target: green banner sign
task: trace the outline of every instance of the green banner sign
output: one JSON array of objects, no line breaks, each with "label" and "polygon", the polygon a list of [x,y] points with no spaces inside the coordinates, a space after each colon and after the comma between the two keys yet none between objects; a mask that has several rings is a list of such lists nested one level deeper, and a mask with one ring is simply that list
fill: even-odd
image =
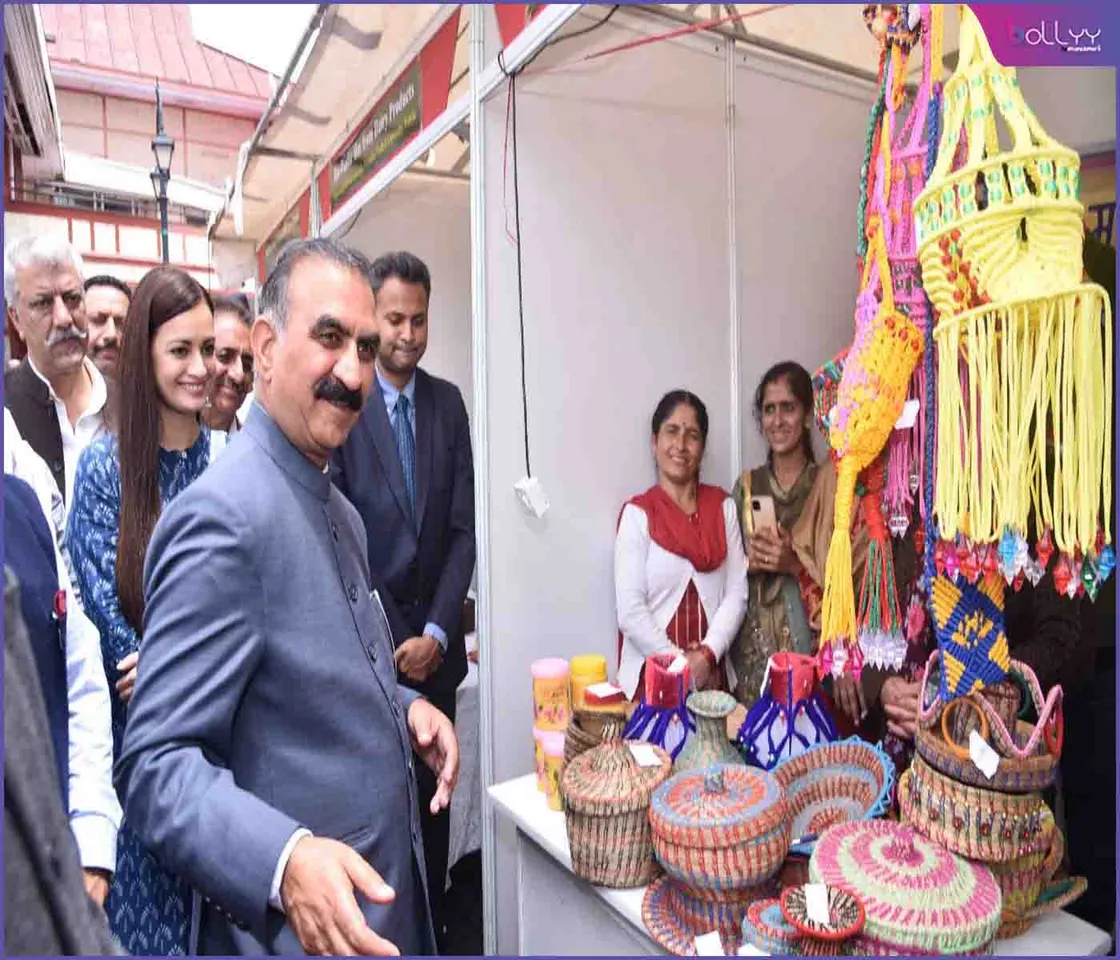
[{"label": "green banner sign", "polygon": [[377,172],[400,147],[421,130],[421,68],[418,60],[399,80],[365,122],[359,133],[341,155],[332,163],[330,186],[331,209],[335,210],[365,182]]},{"label": "green banner sign", "polygon": [[284,245],[288,242],[302,237],[301,220],[300,214],[301,202],[297,201],[295,205],[287,214],[273,233],[265,243],[263,249],[265,277],[270,272]]}]

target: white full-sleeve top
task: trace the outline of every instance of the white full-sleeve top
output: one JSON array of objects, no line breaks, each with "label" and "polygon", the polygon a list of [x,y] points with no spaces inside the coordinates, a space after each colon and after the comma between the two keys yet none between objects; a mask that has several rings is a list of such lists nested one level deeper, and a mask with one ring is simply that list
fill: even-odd
[{"label": "white full-sleeve top", "polygon": [[[737,634],[747,608],[747,565],[734,501],[728,496],[723,504],[727,546],[727,555],[722,565],[710,572],[698,572],[689,560],[669,552],[651,540],[646,512],[633,504],[627,504],[623,510],[616,537],[614,565],[618,625],[622,635],[622,649],[617,682],[631,700],[635,695],[642,666],[648,656],[676,649],[668,637],[667,628],[676,613],[690,582],[695,583],[709,628],[702,643],[712,650],[718,662],[722,662]],[[723,665],[733,686],[736,680],[729,661]]]}]

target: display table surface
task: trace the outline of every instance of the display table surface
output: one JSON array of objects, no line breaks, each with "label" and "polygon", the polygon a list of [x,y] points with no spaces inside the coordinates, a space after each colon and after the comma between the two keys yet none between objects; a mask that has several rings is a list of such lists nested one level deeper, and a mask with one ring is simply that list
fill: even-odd
[{"label": "display table surface", "polygon": [[[544,796],[537,788],[534,773],[491,787],[489,793],[498,811],[514,823],[518,838],[519,910],[520,955],[644,955],[667,954],[645,931],[641,913],[645,888],[615,890],[592,886],[572,874],[564,814],[549,809]],[[1017,938],[995,941],[994,955],[1033,956],[1077,956],[1106,955],[1111,938],[1104,932],[1062,910],[1040,919],[1028,932]],[[741,955],[766,955],[751,947],[745,947]]]}]

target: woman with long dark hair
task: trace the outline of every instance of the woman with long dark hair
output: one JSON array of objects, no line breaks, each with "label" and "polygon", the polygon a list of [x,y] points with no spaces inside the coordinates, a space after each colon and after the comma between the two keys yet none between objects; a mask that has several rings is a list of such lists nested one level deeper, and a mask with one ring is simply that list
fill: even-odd
[{"label": "woman with long dark hair", "polygon": [[[757,386],[753,404],[754,417],[768,445],[767,461],[739,477],[732,494],[738,506],[749,566],[749,611],[730,656],[738,678],[736,697],[748,706],[758,699],[770,655],[783,651],[814,654],[815,640],[811,624],[820,601],[820,589],[808,576],[794,548],[792,533],[817,479],[818,468],[813,449],[810,428],[813,406],[811,375],[798,363],[786,361],[769,368]],[[764,497],[772,499],[777,528],[753,528],[752,500]]]},{"label": "woman with long dark hair", "polygon": [[[144,613],[143,570],[147,546],[163,506],[195,480],[209,463],[210,432],[200,421],[208,393],[214,344],[214,326],[210,296],[195,279],[180,269],[163,267],[148,272],[136,289],[128,311],[118,363],[118,434],[102,436],[83,452],[76,471],[73,501],[67,527],[67,543],[86,612],[100,631],[104,664],[112,690],[114,754],[119,756],[128,705],[135,684]],[[124,822],[118,840],[117,867],[106,908],[112,930],[128,953],[144,955],[185,954],[188,946],[189,898],[185,884],[165,871]]]}]

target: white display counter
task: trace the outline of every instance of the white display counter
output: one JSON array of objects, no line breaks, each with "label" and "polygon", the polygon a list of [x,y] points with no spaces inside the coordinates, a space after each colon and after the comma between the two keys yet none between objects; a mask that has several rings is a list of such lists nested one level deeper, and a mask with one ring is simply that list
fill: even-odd
[{"label": "white display counter", "polygon": [[[510,820],[516,829],[518,889],[519,955],[585,956],[600,955],[643,956],[667,954],[647,933],[640,914],[645,889],[613,890],[593,886],[572,874],[564,815],[548,808],[544,795],[537,789],[535,775],[531,774],[493,786],[488,793],[498,812]],[[1102,956],[1107,954],[1111,940],[1106,933],[1062,910],[1040,920],[1024,936],[995,942],[995,956]],[[760,951],[746,947],[742,955],[765,955]]]}]

